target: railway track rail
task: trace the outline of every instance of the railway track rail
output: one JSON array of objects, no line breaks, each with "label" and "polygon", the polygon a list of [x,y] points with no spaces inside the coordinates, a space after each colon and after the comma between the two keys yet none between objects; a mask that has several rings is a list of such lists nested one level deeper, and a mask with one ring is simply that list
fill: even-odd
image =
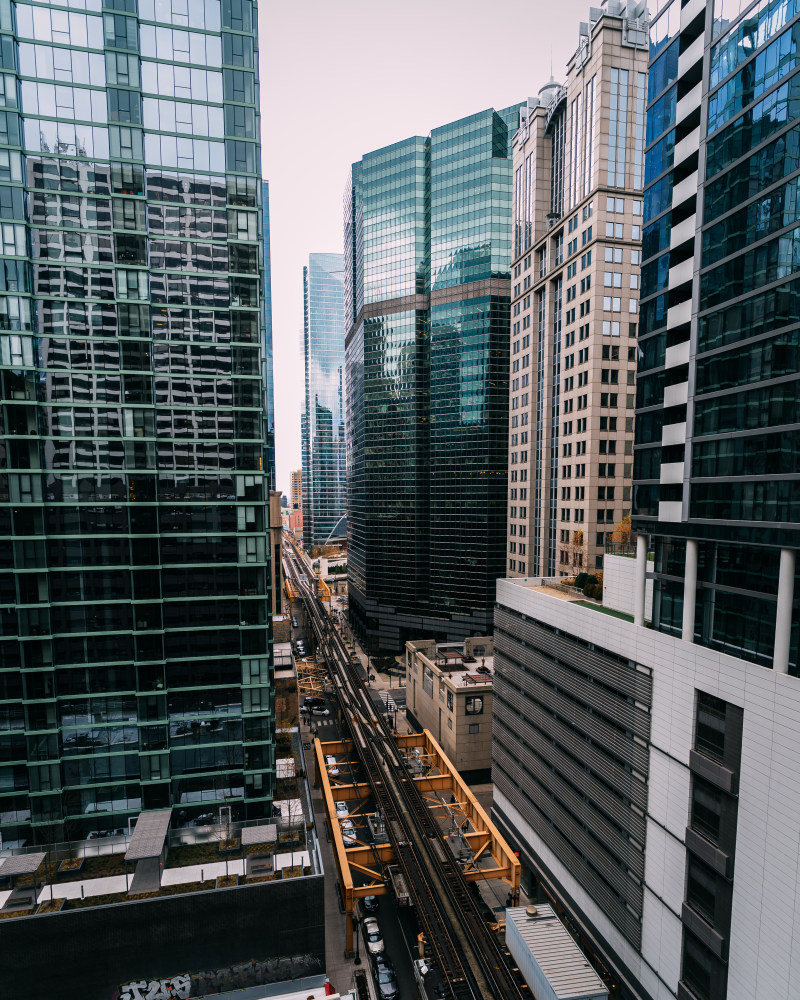
[{"label": "railway track rail", "polygon": [[421,924],[452,1000],[522,1000],[530,995],[522,990],[494,934],[486,925],[461,870],[403,760],[387,722],[377,710],[345,644],[316,594],[314,578],[305,563],[290,549],[285,549],[284,564],[301,596],[318,645],[328,665],[340,707],[349,724],[356,750],[380,812],[385,818],[387,832],[397,860],[403,872]]}]

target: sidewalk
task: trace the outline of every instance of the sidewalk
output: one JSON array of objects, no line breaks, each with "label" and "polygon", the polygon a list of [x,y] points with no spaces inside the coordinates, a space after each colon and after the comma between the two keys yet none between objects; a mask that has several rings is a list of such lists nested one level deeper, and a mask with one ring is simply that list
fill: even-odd
[{"label": "sidewalk", "polygon": [[[312,749],[304,751],[306,772],[309,776],[309,784],[317,834],[325,872],[324,887],[326,974],[338,992],[344,993],[353,987],[353,977],[356,967],[351,959],[345,958],[345,918],[340,906],[337,888],[337,870],[325,822],[325,813],[321,791],[311,783],[315,768],[315,759]],[[311,743],[310,728],[306,720],[301,720],[301,738],[304,743]]]}]

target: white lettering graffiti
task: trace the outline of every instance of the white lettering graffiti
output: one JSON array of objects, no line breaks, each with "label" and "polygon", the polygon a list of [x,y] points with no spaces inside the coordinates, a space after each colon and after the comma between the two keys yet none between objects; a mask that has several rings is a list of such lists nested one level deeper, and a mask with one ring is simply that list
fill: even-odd
[{"label": "white lettering graffiti", "polygon": [[177,1000],[175,999],[186,1000],[191,996],[191,977],[187,975],[179,975],[168,979],[146,981],[148,980],[143,980],[127,984],[121,987],[119,1000]]}]

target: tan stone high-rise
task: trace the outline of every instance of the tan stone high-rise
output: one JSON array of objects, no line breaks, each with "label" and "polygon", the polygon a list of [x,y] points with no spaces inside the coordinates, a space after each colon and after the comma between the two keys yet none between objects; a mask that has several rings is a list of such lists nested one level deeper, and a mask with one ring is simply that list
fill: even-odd
[{"label": "tan stone high-rise", "polygon": [[303,504],[303,500],[302,489],[303,485],[302,480],[302,470],[291,471],[290,500],[290,508],[294,510],[298,509],[302,510]]},{"label": "tan stone high-rise", "polygon": [[551,79],[529,103],[514,143],[514,213],[510,371],[508,576],[564,576],[601,568],[606,536],[630,509],[640,264],[648,49],[647,13],[644,2],[626,4],[610,1],[590,10],[590,23],[580,25],[578,50],[568,63],[565,86]]}]

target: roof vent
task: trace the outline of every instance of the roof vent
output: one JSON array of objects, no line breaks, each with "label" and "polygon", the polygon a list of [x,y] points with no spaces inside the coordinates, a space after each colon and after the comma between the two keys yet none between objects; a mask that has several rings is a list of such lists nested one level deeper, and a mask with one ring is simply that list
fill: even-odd
[{"label": "roof vent", "polygon": [[526,907],[526,915],[531,919],[535,919],[538,915],[538,908],[534,905],[530,905]]}]

